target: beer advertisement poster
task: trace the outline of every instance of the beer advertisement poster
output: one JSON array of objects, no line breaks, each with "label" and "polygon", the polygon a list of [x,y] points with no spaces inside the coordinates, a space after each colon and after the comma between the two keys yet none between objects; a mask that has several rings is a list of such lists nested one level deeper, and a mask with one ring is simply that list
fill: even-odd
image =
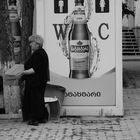
[{"label": "beer advertisement poster", "polygon": [[[60,85],[66,88],[65,98],[63,103],[62,110],[63,114],[64,112],[69,115],[76,115],[87,114],[92,115],[92,109],[105,108],[109,107],[109,108],[118,106],[119,103],[122,104],[121,92],[122,92],[121,83],[122,85],[121,72],[121,38],[121,20],[118,18],[121,18],[121,0],[50,0],[42,0],[42,6],[43,10],[38,8],[40,4],[41,6],[41,1],[37,0],[38,6],[37,15],[43,11],[43,15],[42,20],[43,24],[41,26],[41,17],[37,17],[37,33],[43,34],[45,42],[44,44],[44,48],[48,54],[49,58],[51,75],[51,84]],[[38,29],[42,28],[43,33]]]}]

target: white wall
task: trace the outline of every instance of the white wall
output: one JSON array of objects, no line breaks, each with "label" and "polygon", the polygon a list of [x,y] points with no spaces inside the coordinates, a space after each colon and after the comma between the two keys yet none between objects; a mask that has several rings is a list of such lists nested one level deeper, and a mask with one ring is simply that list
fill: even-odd
[{"label": "white wall", "polygon": [[139,0],[135,2],[136,9],[135,22],[135,27],[140,27],[140,0]]}]

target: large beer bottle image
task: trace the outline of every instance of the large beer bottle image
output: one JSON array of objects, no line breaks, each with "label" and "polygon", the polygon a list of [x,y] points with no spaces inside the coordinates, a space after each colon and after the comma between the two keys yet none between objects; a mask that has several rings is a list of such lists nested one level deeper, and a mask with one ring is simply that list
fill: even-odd
[{"label": "large beer bottle image", "polygon": [[75,9],[73,13],[72,25],[71,30],[69,34],[69,61],[70,69],[69,78],[74,78],[78,79],[89,78],[90,76],[90,62],[89,64],[90,44],[89,33],[86,16],[85,14],[84,1],[85,0],[75,0]]}]

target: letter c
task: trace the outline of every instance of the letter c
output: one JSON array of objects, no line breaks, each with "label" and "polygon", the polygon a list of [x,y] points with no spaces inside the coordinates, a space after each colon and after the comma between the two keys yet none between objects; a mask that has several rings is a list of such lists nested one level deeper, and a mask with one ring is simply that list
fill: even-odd
[{"label": "letter c", "polygon": [[102,40],[106,40],[109,36],[109,34],[105,36],[102,36],[101,31],[103,26],[104,26],[108,29],[106,30],[109,30],[109,27],[107,23],[103,23],[99,26],[98,33],[99,35]]}]

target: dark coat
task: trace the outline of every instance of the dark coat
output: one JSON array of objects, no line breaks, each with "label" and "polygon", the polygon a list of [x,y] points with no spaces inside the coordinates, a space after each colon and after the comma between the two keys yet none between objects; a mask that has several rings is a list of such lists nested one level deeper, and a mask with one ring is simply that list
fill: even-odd
[{"label": "dark coat", "polygon": [[50,79],[49,66],[49,61],[48,56],[44,49],[39,49],[35,51],[27,62],[26,61],[24,66],[26,71],[27,69],[33,68],[35,72],[34,74],[26,75],[24,75],[25,84],[25,88],[22,107],[23,119],[24,120],[26,121],[31,119],[32,120],[41,120],[45,118],[47,118],[46,110],[44,102],[44,94],[46,86],[47,81],[51,80]]},{"label": "dark coat", "polygon": [[39,49],[35,51],[32,55],[30,59],[26,62],[24,66],[25,68],[25,70],[27,70],[31,68],[33,68],[35,72],[34,74],[28,75],[25,76],[25,80],[27,85],[32,86],[38,86],[43,84],[47,84],[45,83],[50,80],[49,65],[49,61],[48,56],[44,49]]}]

